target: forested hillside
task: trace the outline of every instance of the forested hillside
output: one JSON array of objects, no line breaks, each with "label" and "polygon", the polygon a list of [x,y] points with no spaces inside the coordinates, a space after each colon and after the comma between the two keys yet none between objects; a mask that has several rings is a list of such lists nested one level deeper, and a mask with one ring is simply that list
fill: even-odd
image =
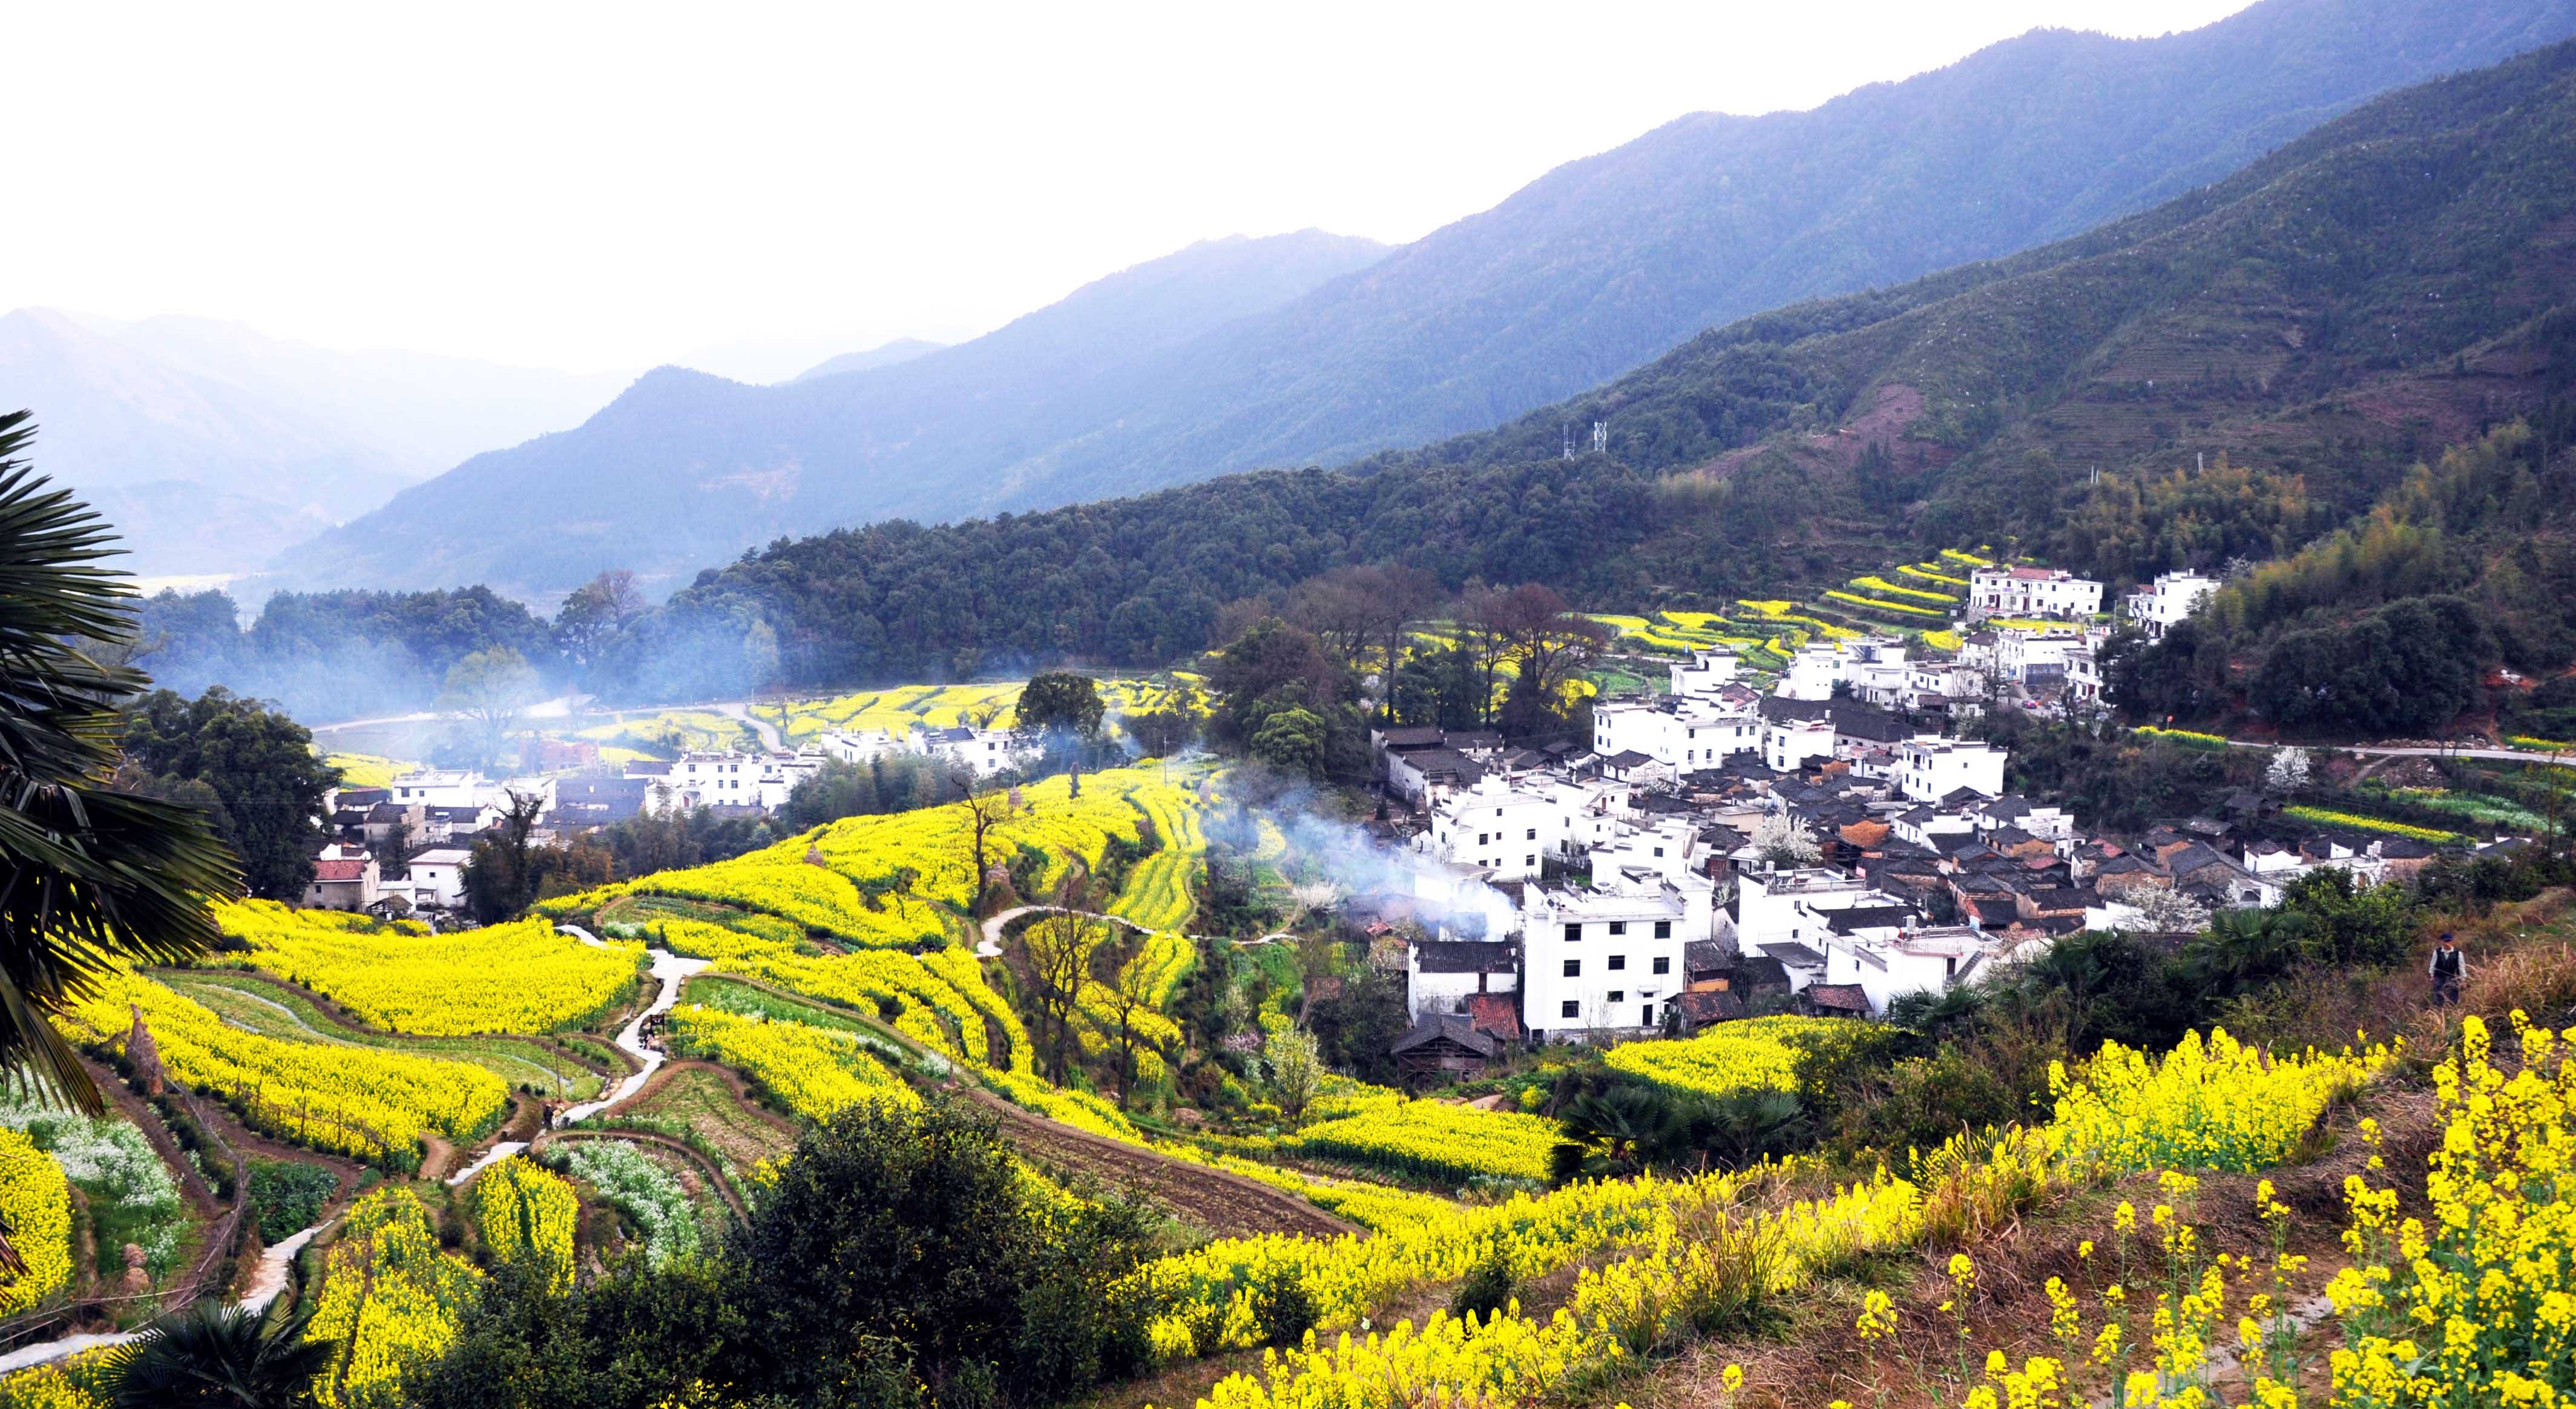
[{"label": "forested hillside", "polygon": [[[1911,546],[2004,538],[2116,578],[2288,551],[2400,481],[2411,464],[2549,402],[2576,370],[2576,322],[2563,307],[2576,252],[2576,44],[2377,100],[2218,185],[2065,243],[1882,292],[1813,302],[1723,327],[1604,389],[1490,432],[1336,471],[1254,473],[1145,497],[931,528],[899,522],[778,545],[698,580],[615,654],[624,690],[687,692],[743,683],[742,641],[766,625],[789,682],[855,681],[1062,655],[1142,664],[1201,646],[1217,608],[1348,561],[1413,561],[1454,587],[1469,578],[1552,581],[1601,606],[1791,585]],[[1608,453],[1558,458],[1561,425],[1608,423]]]},{"label": "forested hillside", "polygon": [[[1627,371],[1705,329],[1804,298],[1849,293],[2056,240],[2215,180],[2373,94],[2576,34],[2576,0],[2268,0],[2192,33],[2135,41],[2038,31],[1902,83],[1869,86],[1809,112],[1693,116],[1545,176],[1494,209],[1459,221],[1393,254],[1314,236],[1183,254],[1116,278],[989,338],[867,373],[757,389],[667,371],[651,375],[585,428],[479,458],[281,564],[298,585],[442,586],[474,579],[544,595],[619,565],[655,580],[727,559],[768,538],[905,517],[931,522],[1136,493],[1249,467],[1322,463],[1489,426]],[[1212,297],[1149,324],[1092,317],[1140,275],[1206,267],[1215,254],[1269,297]],[[1252,279],[1254,260],[1285,250],[1303,278]]]}]

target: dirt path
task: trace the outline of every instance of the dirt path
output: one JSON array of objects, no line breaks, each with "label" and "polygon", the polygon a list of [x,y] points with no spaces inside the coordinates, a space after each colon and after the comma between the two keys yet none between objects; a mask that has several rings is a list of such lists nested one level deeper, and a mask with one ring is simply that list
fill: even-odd
[{"label": "dirt path", "polygon": [[1034,1157],[1079,1169],[1122,1191],[1161,1206],[1177,1216],[1222,1235],[1241,1236],[1276,1233],[1331,1237],[1363,1231],[1292,1194],[1239,1175],[1183,1161],[1047,1119],[981,1090],[967,1089],[967,1095],[1000,1117],[1004,1135]]}]

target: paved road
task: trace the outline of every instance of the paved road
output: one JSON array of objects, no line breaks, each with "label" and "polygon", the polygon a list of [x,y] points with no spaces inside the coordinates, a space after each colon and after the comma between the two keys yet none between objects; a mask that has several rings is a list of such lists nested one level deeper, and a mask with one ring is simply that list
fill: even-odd
[{"label": "paved road", "polygon": [[[2452,747],[2335,745],[2297,745],[2311,752],[2337,752],[2360,756],[2417,757],[2449,757],[2528,762],[2542,762],[2567,759],[2567,754],[2551,754],[2519,749]],[[2268,742],[2232,739],[2227,741],[2231,747],[2267,750],[2283,746]]]},{"label": "paved road", "polygon": [[752,713],[747,702],[734,701],[716,704],[712,707],[715,712],[743,722],[757,733],[767,748],[773,750],[784,750],[786,746],[783,735],[776,725]]}]

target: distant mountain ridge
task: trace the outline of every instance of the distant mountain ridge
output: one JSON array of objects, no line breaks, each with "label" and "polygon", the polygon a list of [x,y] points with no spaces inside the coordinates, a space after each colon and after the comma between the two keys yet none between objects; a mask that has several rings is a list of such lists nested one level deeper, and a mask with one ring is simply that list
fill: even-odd
[{"label": "distant mountain ridge", "polygon": [[381,503],[473,449],[576,423],[614,393],[620,378],[519,370],[469,360],[398,352],[340,353],[262,335],[238,324],[173,316],[126,322],[26,307],[0,316],[0,406],[37,412],[36,464],[53,479],[78,489],[122,530],[129,569],[147,575],[237,574],[255,570],[277,552]]},{"label": "distant mountain ridge", "polygon": [[[651,377],[581,430],[472,461],[296,556],[304,582],[418,585],[488,579],[535,595],[562,591],[605,566],[632,566],[664,581],[776,536],[895,517],[938,521],[1133,493],[1258,465],[1327,462],[1490,426],[1628,371],[1707,328],[1801,299],[1890,284],[2060,238],[2202,185],[2376,93],[2576,35],[2576,0],[2267,0],[2206,29],[2144,41],[2040,30],[1901,83],[1872,85],[1809,112],[1684,118],[1611,152],[1554,170],[1501,204],[1383,257],[1367,258],[1159,341],[1104,330],[1090,345],[1057,344],[1046,366],[975,342],[888,368],[747,394]],[[1087,329],[1079,295],[1031,318],[1061,330]]]},{"label": "distant mountain ridge", "polygon": [[[897,473],[917,452],[952,446],[963,464],[1004,462],[1037,426],[1074,420],[1141,363],[1383,257],[1384,245],[1314,230],[1279,236],[1208,241],[1101,279],[980,339],[870,370],[755,387],[672,366],[652,370],[579,429],[478,457],[296,552],[289,581],[295,585],[427,586],[480,580],[540,599],[613,566],[633,566],[651,582],[734,556],[746,545],[861,516],[889,498],[920,503],[997,488],[993,475]],[[604,482],[602,465],[623,467]]]},{"label": "distant mountain ridge", "polygon": [[789,380],[798,382],[889,366],[941,350],[949,345],[904,337],[867,350],[842,354],[810,367]]},{"label": "distant mountain ridge", "polygon": [[[1801,303],[1717,328],[1618,380],[1495,429],[1333,470],[1258,471],[1141,496],[933,527],[889,523],[773,545],[700,580],[614,652],[607,693],[688,698],[747,685],[840,686],[1063,661],[1155,666],[1203,648],[1223,603],[1271,595],[1344,563],[1407,562],[1445,583],[1547,581],[1598,610],[1667,605],[1735,613],[1739,597],[1807,591],[1939,546],[2004,542],[2114,582],[2286,552],[2407,483],[2410,466],[2526,415],[2559,457],[2576,423],[2576,41],[2484,69],[2387,95],[2291,143],[2235,176],[2069,240],[1888,289]],[[2507,654],[2527,667],[2576,656],[2576,591],[2576,546],[2564,513],[2527,531],[2483,580],[2533,618]],[[1608,425],[1607,453],[1560,454],[1562,424]],[[2480,575],[2465,562],[2423,567],[2433,584]]]}]

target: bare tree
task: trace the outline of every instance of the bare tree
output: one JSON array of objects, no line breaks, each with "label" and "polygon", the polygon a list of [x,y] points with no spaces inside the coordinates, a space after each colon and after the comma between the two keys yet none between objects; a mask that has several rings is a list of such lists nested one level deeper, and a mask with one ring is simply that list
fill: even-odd
[{"label": "bare tree", "polygon": [[1282,614],[1285,620],[1313,634],[1342,668],[1356,671],[1365,652],[1378,614],[1362,569],[1341,568],[1299,584],[1288,596]]},{"label": "bare tree", "polygon": [[1486,606],[1488,628],[1500,634],[1525,686],[1553,708],[1568,684],[1591,664],[1608,634],[1601,624],[1571,613],[1561,595],[1541,584],[1525,584],[1498,595]]},{"label": "bare tree", "polygon": [[978,795],[974,790],[976,778],[971,768],[959,767],[949,771],[949,783],[960,793],[956,804],[964,811],[972,866],[970,914],[980,915],[996,842],[993,832],[1014,814],[1015,809],[1007,792],[990,792]]},{"label": "bare tree", "polygon": [[1475,662],[1482,688],[1478,705],[1479,726],[1492,723],[1494,684],[1501,665],[1508,659],[1514,639],[1503,602],[1506,594],[1471,582],[1451,612],[1462,644]]},{"label": "bare tree", "polygon": [[1439,586],[1430,573],[1418,568],[1400,565],[1382,565],[1356,570],[1371,609],[1370,632],[1379,650],[1384,694],[1392,691],[1393,681],[1406,652],[1410,628],[1433,608],[1439,598]]},{"label": "bare tree", "polygon": [[1119,1103],[1122,1110],[1128,1108],[1140,1052],[1160,1050],[1140,1020],[1140,1015],[1157,1011],[1150,987],[1152,976],[1132,960],[1121,965],[1114,982],[1098,986],[1093,999],[1105,1011],[1112,1025],[1109,1037],[1118,1055]]},{"label": "bare tree", "polygon": [[1041,1029],[1046,1038],[1049,1079],[1059,1084],[1065,1080],[1074,1019],[1090,976],[1092,955],[1104,937],[1104,924],[1080,909],[1087,899],[1078,883],[1071,876],[1058,888],[1056,902],[1064,908],[1029,925],[1021,935],[1024,975],[1031,995],[1041,1014]]}]

